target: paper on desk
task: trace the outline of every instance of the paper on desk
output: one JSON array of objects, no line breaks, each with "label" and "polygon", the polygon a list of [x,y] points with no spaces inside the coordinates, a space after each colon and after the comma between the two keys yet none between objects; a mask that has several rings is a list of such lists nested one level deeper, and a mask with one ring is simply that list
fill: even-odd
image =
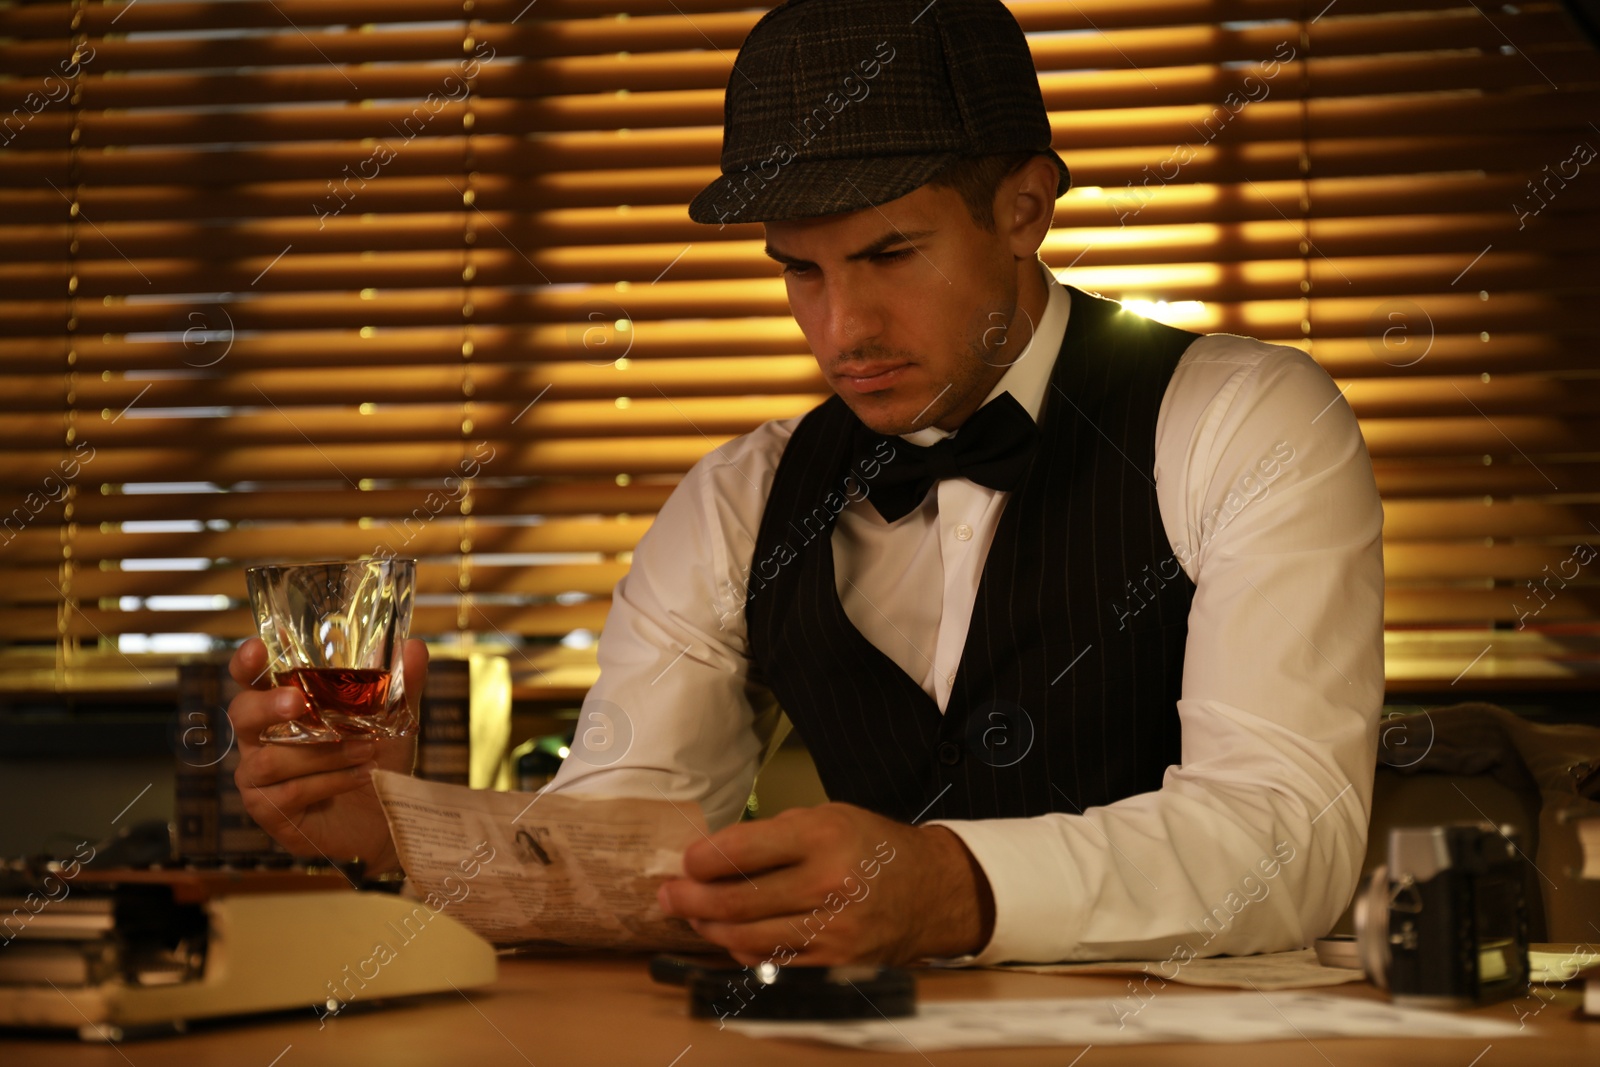
[{"label": "paper on desk", "polygon": [[1318,961],[1314,949],[1306,949],[1243,957],[1223,957],[1150,961],[1112,961],[1059,964],[1008,964],[994,969],[1063,975],[1148,974],[1155,980],[1144,984],[1158,989],[1165,981],[1207,987],[1249,989],[1268,991],[1332,986],[1365,979],[1361,971],[1345,968],[1325,967]]},{"label": "paper on desk", "polygon": [[[1152,977],[1141,984],[1146,988],[1158,988],[1167,981],[1203,987],[1249,989],[1269,991],[1324,987],[1365,980],[1362,972],[1354,969],[1322,966],[1312,948],[1243,957],[1221,957],[1156,961],[1106,961],[1059,964],[1009,964],[993,966],[994,970],[1066,975],[1148,974]],[[1530,981],[1566,981],[1578,970],[1600,957],[1583,945],[1530,948]]]},{"label": "paper on desk", "polygon": [[682,920],[663,916],[655,895],[662,881],[681,874],[683,850],[707,831],[699,805],[662,800],[493,792],[434,782],[381,770],[373,772],[374,783],[409,882],[425,901],[432,893],[448,914],[497,946],[542,942],[587,947],[706,950],[708,945]]},{"label": "paper on desk", "polygon": [[959,1048],[1291,1040],[1345,1037],[1510,1037],[1522,1032],[1513,1024],[1323,994],[1237,993],[1155,996],[1131,1013],[1123,1001],[1097,998],[1016,1000],[938,1001],[921,1004],[917,1016],[852,1022],[765,1022],[729,1020],[728,1025],[751,1036],[812,1040],[860,1049],[925,1053]]}]

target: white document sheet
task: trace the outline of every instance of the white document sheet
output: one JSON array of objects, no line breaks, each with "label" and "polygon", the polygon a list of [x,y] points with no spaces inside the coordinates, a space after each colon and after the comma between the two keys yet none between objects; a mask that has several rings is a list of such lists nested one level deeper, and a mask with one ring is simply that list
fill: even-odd
[{"label": "white document sheet", "polygon": [[1207,987],[1247,989],[1270,991],[1331,986],[1364,980],[1363,973],[1354,969],[1326,967],[1319,962],[1312,948],[1244,957],[1223,957],[1153,961],[1113,961],[1059,964],[1010,964],[993,968],[1004,971],[1069,975],[1147,974],[1150,978],[1140,980],[1140,988],[1145,994],[1169,982]]},{"label": "white document sheet", "polygon": [[454,918],[496,945],[550,944],[646,950],[706,950],[711,947],[682,920],[663,916],[655,895],[662,881],[681,875],[683,850],[707,833],[699,804],[647,799],[583,797],[476,790],[375,770],[374,782],[410,885],[420,897],[438,902]]},{"label": "white document sheet", "polygon": [[[1067,975],[1098,975],[1135,974],[1151,976],[1137,980],[1143,995],[1169,982],[1205,987],[1251,989],[1270,991],[1324,987],[1366,980],[1361,970],[1322,966],[1312,948],[1244,957],[1178,958],[1161,961],[1111,961],[1056,964],[1010,964],[995,966],[994,970]],[[1567,981],[1578,971],[1600,959],[1600,953],[1585,945],[1542,945],[1529,947],[1530,981]]]},{"label": "white document sheet", "polygon": [[729,1020],[727,1025],[750,1036],[810,1040],[860,1049],[920,1053],[962,1048],[1063,1045],[1068,1046],[1193,1042],[1312,1041],[1344,1037],[1452,1037],[1494,1039],[1519,1035],[1517,1025],[1460,1015],[1403,1008],[1380,1002],[1310,993],[1232,993],[1155,996],[1132,1015],[1121,1002],[1097,998],[925,1002],[914,1017],[830,1023]]}]

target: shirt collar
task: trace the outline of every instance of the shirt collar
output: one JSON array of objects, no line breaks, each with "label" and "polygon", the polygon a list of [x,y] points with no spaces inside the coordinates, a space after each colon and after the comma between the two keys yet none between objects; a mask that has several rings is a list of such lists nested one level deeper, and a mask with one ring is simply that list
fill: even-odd
[{"label": "shirt collar", "polygon": [[[1008,391],[1037,423],[1040,417],[1054,364],[1064,338],[1070,310],[1070,294],[1042,261],[1035,261],[1047,284],[1047,304],[1028,344],[985,399],[986,404]],[[928,446],[946,437],[950,433],[935,426],[928,426],[900,437],[913,445]]]}]

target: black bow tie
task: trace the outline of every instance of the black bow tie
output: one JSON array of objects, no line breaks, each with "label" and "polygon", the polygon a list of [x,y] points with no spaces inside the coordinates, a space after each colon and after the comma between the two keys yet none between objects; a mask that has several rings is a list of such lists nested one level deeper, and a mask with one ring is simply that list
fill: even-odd
[{"label": "black bow tie", "polygon": [[887,522],[895,522],[917,508],[938,480],[961,477],[996,490],[1011,491],[1021,482],[1038,438],[1038,429],[1033,419],[1008,391],[982,406],[954,434],[930,446],[919,446],[872,433],[869,447],[886,440],[894,450],[894,458],[882,464],[881,472],[871,481],[868,499]]}]

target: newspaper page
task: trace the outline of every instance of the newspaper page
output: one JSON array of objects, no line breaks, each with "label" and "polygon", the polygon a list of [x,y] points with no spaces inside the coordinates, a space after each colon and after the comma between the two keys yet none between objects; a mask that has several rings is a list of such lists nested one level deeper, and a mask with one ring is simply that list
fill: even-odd
[{"label": "newspaper page", "polygon": [[378,769],[373,780],[409,882],[419,895],[448,901],[452,917],[497,946],[560,945],[593,948],[706,951],[711,947],[682,920],[662,914],[655,894],[662,881],[681,875],[684,848],[708,832],[699,804],[666,800],[494,792],[423,780]]}]

